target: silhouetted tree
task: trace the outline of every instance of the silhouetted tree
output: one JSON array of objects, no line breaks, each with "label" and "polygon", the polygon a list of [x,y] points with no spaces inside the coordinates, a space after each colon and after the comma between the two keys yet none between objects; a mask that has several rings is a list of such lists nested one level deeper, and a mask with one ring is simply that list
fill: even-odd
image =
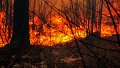
[{"label": "silhouetted tree", "polygon": [[29,0],[14,0],[14,15],[13,19],[14,17],[13,24],[13,35],[10,43],[18,48],[28,48],[30,46],[29,35]]},{"label": "silhouetted tree", "polygon": [[0,12],[2,9],[2,0],[0,0]]}]

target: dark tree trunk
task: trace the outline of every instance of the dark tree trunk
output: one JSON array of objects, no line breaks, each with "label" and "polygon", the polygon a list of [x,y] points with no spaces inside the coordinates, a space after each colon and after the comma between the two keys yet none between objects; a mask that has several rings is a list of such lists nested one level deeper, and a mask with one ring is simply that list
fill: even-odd
[{"label": "dark tree trunk", "polygon": [[92,0],[91,5],[92,3],[91,8],[92,10],[91,15],[92,13],[91,22],[91,30],[90,30],[92,34],[94,29],[95,23],[96,17],[95,19],[96,13],[96,0]]},{"label": "dark tree trunk", "polygon": [[29,34],[29,0],[15,0],[14,3],[14,15],[13,19],[14,17],[13,23],[14,21],[13,26],[13,35],[10,43],[18,48],[26,48],[30,47]]},{"label": "dark tree trunk", "polygon": [[103,4],[103,0],[101,0],[101,2],[99,8],[99,13],[98,26],[99,36],[101,36],[101,28],[102,20],[102,16]]},{"label": "dark tree trunk", "polygon": [[2,11],[2,0],[0,0],[0,11]]}]

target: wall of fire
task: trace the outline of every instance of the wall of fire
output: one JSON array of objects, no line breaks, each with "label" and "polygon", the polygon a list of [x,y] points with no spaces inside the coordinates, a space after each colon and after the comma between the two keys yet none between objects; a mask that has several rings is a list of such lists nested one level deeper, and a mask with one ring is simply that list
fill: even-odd
[{"label": "wall of fire", "polygon": [[[97,34],[101,37],[111,36],[117,33],[119,34],[120,34],[120,1],[118,0],[110,0],[108,3],[108,5],[105,1],[99,0],[31,0],[29,1],[30,6],[29,8],[30,10],[29,15],[30,13],[29,25],[30,29],[29,34],[30,32],[30,41],[31,45],[38,45],[51,46],[59,44],[63,45],[67,42],[72,42],[74,39],[75,38],[77,39],[84,38],[91,33],[99,33]],[[0,0],[0,47],[4,47],[5,45],[5,44],[9,43],[10,39],[12,36],[12,26],[13,16],[14,8],[13,10],[14,0]],[[111,17],[110,13],[112,13],[113,20],[112,21]],[[114,19],[115,25],[113,22]],[[116,29],[115,27],[116,25]],[[111,9],[108,9],[109,8]],[[117,29],[117,32],[116,31]]]}]

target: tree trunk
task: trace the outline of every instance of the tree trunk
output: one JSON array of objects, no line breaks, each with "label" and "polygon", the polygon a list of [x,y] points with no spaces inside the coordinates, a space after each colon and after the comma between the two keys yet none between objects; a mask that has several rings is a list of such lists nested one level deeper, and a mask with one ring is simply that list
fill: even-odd
[{"label": "tree trunk", "polygon": [[91,7],[92,11],[91,9],[92,13],[91,11],[92,15],[91,20],[91,31],[90,29],[91,33],[93,33],[95,24],[96,17],[95,19],[96,13],[96,0],[92,0],[91,5],[92,3]]},{"label": "tree trunk", "polygon": [[98,26],[99,36],[101,36],[101,26],[102,20],[102,16],[103,4],[103,0],[101,0],[101,2],[99,8],[99,13]]},{"label": "tree trunk", "polygon": [[10,43],[12,44],[10,45],[16,46],[18,48],[26,48],[30,47],[29,34],[29,0],[14,0],[14,15],[13,19],[14,17],[13,24],[13,35]]},{"label": "tree trunk", "polygon": [[0,0],[0,11],[2,11],[2,0]]}]

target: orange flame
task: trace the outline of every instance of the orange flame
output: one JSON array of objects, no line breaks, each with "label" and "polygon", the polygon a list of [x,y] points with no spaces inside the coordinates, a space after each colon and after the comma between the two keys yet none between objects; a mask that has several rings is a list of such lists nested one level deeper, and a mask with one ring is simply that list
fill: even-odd
[{"label": "orange flame", "polygon": [[[47,25],[43,25],[43,32],[39,34],[38,36],[39,32],[30,30],[30,38],[31,44],[35,44],[40,45],[41,44],[45,46],[52,46],[58,44],[63,44],[67,42],[69,42],[73,40],[74,40],[74,35],[76,39],[77,38],[81,38],[79,37],[84,38],[86,37],[85,29],[84,29],[79,26],[81,28],[76,27],[72,28],[72,31],[71,30],[67,25],[65,25],[66,20],[64,18],[57,15],[55,16],[50,19],[51,21],[52,22],[48,23],[50,26],[50,27]],[[85,31],[80,30],[82,29]],[[73,31],[73,34],[72,32]]]},{"label": "orange flame", "polygon": [[[59,44],[62,44],[63,45],[68,42],[72,42],[74,39],[75,37],[76,39],[85,38],[87,36],[86,29],[88,27],[80,25],[79,24],[76,28],[76,26],[72,26],[72,28],[69,23],[62,17],[58,15],[56,15],[47,20],[47,23],[42,23],[40,19],[38,18],[40,17],[34,16],[34,20],[32,19],[30,19],[29,23],[30,29],[29,34],[30,32],[30,43],[33,45],[38,45],[51,46]],[[109,20],[110,15],[107,9],[107,8],[104,7],[103,9],[103,13],[102,13],[103,15],[101,27],[101,37],[112,36],[114,34],[116,34],[113,24],[111,20],[110,18]],[[6,43],[7,43],[11,40],[6,40],[7,37],[8,39],[8,33],[7,35],[8,30],[5,29],[5,12],[0,12],[0,47],[4,47]],[[118,18],[119,19],[115,19],[115,25],[116,23],[118,33],[120,34],[120,19]],[[119,9],[117,11],[120,15],[120,9],[118,4],[115,3],[113,4],[115,9]],[[111,8],[110,7],[113,16],[115,17],[116,15],[115,11]],[[35,30],[31,28],[34,22]],[[94,28],[94,32],[96,32],[96,28]],[[104,16],[105,15],[107,16]],[[7,31],[4,31],[5,30]]]}]

